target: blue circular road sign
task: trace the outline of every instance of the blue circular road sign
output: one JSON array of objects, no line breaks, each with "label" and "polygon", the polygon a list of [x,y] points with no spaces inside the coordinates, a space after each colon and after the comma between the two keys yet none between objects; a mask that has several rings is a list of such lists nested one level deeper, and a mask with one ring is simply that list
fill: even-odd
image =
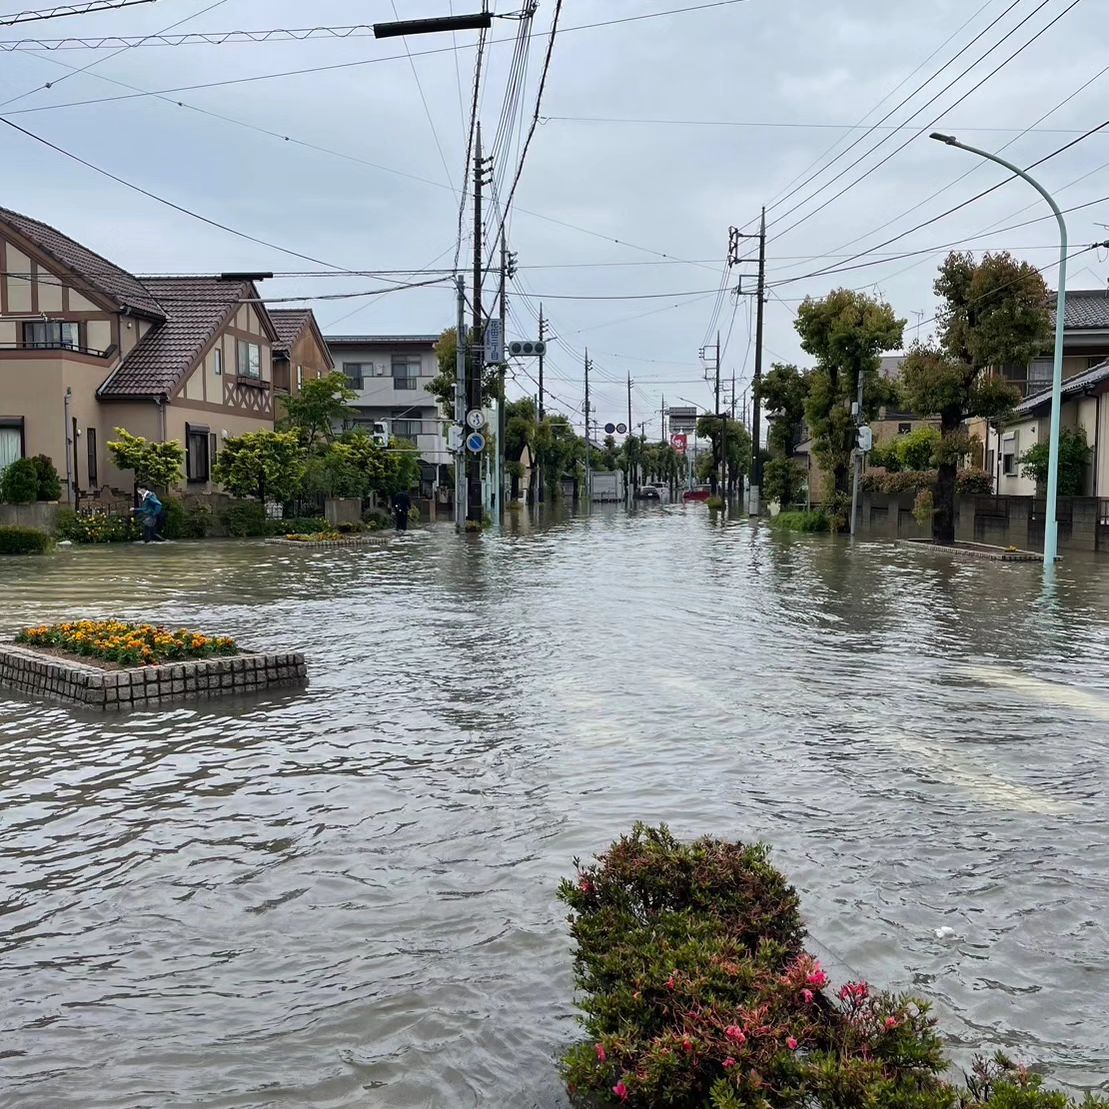
[{"label": "blue circular road sign", "polygon": [[484,449],[486,441],[483,434],[475,432],[467,436],[466,445],[468,450],[473,453],[479,453]]}]

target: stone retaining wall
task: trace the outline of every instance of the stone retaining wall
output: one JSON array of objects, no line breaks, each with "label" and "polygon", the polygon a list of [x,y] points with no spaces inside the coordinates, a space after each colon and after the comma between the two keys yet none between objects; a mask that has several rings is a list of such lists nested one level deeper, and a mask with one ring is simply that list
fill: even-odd
[{"label": "stone retaining wall", "polygon": [[63,659],[24,646],[5,644],[0,647],[0,684],[41,698],[105,710],[153,707],[161,702],[257,692],[266,689],[307,685],[307,668],[303,654],[243,654],[227,658],[212,658],[119,670],[105,670],[87,663]]}]

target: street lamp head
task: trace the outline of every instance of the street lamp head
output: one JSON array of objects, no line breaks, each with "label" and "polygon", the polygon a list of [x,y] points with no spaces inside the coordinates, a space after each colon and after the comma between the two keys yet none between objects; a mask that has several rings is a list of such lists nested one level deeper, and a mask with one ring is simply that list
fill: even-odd
[{"label": "street lamp head", "polygon": [[932,132],[929,137],[934,140],[942,142],[949,145],[953,145],[957,144],[958,139],[954,136],[942,134],[937,132]]},{"label": "street lamp head", "polygon": [[485,12],[472,15],[463,15],[374,24],[373,29],[374,35],[377,39],[453,31],[490,28],[492,24],[492,13]]}]

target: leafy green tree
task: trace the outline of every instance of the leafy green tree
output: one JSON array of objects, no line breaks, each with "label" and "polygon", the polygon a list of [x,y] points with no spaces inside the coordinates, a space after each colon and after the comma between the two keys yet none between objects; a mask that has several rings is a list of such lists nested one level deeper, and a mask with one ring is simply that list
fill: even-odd
[{"label": "leafy green tree", "polygon": [[344,373],[334,372],[326,376],[303,381],[299,395],[284,395],[280,399],[285,411],[279,423],[279,429],[295,432],[304,449],[331,444],[353,414],[348,404],[357,394]]},{"label": "leafy green tree", "polygon": [[[715,489],[717,477],[722,464],[726,459],[726,475],[729,488],[734,489],[741,478],[748,472],[751,460],[752,444],[750,434],[740,421],[731,419],[721,419],[714,415],[704,415],[697,420],[697,435],[712,442],[711,469],[707,471],[706,478]],[[706,472],[699,467],[699,473]]]},{"label": "leafy green tree", "polygon": [[[457,378],[457,329],[452,327],[443,331],[435,347],[439,374],[427,383],[427,390],[438,399],[443,414],[453,419],[455,404],[455,385]],[[485,406],[500,395],[500,370],[498,366],[482,367],[482,401]],[[473,332],[471,328],[467,334],[467,342],[472,342]]]},{"label": "leafy green tree", "polygon": [[795,365],[775,363],[759,382],[756,390],[769,420],[768,445],[772,457],[763,465],[762,492],[768,501],[775,501],[783,507],[799,501],[801,488],[806,476],[804,468],[792,457],[797,446],[808,394],[808,378]]},{"label": "leafy green tree", "polygon": [[614,471],[619,467],[620,455],[614,436],[607,435],[603,443],[603,451],[599,453],[596,462],[597,470]]},{"label": "leafy green tree", "polygon": [[272,431],[264,430],[226,439],[213,467],[213,476],[228,492],[241,497],[255,497],[264,504],[268,500],[284,503],[292,498],[302,481],[305,465],[305,454],[297,433],[293,431]]},{"label": "leafy green tree", "polygon": [[890,387],[879,374],[881,352],[901,347],[905,320],[897,318],[889,303],[849,289],[837,289],[821,299],[807,298],[800,306],[795,324],[803,349],[816,358],[816,366],[806,376],[808,385],[804,412],[813,440],[814,453],[829,480],[829,499],[845,498],[849,491],[850,464],[856,436],[856,423],[850,407],[857,398],[859,376],[864,377],[864,417],[869,420],[890,397]]},{"label": "leafy green tree", "polygon": [[37,470],[32,458],[20,458],[10,463],[0,474],[0,501],[11,504],[25,504],[37,501],[39,485]]},{"label": "leafy green tree", "polygon": [[[1082,496],[1085,490],[1085,476],[1090,454],[1084,428],[1063,428],[1060,433],[1059,456],[1058,491],[1059,496]],[[1046,486],[1049,466],[1049,443],[1043,442],[1035,445],[1019,457],[1023,476],[1033,478],[1039,486]]]},{"label": "leafy green tree", "polygon": [[555,414],[546,416],[536,426],[535,438],[536,458],[542,469],[548,492],[552,499],[559,495],[562,478],[570,476],[577,478],[585,456],[585,442],[575,432],[567,417]]},{"label": "leafy green tree", "polygon": [[420,486],[421,478],[420,456],[418,446],[407,441],[394,438],[390,441],[386,457],[386,463],[384,476],[380,491],[389,496],[402,492],[410,492]]},{"label": "leafy green tree", "polygon": [[135,487],[144,486],[167,490],[180,480],[184,454],[181,444],[175,441],[159,442],[149,442],[144,437],[132,435],[123,428],[116,427],[115,431],[118,438],[114,441],[108,442],[107,446],[115,464],[120,469],[133,471]]},{"label": "leafy green tree", "polygon": [[52,459],[48,455],[40,454],[32,459],[37,473],[38,483],[37,500],[42,501],[56,501],[60,499],[62,490],[61,479]]},{"label": "leafy green tree", "polygon": [[944,304],[938,317],[938,344],[916,346],[900,367],[904,401],[916,412],[940,417],[942,441],[935,453],[938,475],[932,529],[935,542],[953,543],[956,476],[959,461],[971,448],[964,428],[965,420],[978,417],[992,419],[1006,415],[1020,395],[994,372],[1004,365],[1026,363],[1047,344],[1051,335],[1050,296],[1041,274],[1028,263],[1018,262],[1008,253],[985,254],[977,264],[971,254],[954,252],[943,262],[933,288]]}]

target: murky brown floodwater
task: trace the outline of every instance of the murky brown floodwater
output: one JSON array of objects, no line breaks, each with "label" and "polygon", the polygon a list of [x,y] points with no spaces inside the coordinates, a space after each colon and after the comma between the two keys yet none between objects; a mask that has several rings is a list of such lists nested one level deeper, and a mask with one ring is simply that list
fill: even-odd
[{"label": "murky brown floodwater", "polygon": [[1105,822],[1109,780],[1109,562],[1065,564],[1056,597],[1041,600],[1038,567],[971,563],[892,547],[776,537],[743,524],[711,527],[703,509],[616,513],[466,543],[446,528],[411,535],[387,550],[289,551],[250,542],[84,550],[0,564],[0,629],[77,614],[138,616],[229,632],[248,645],[305,649],[313,665],[308,693],[107,718],[0,698],[0,1105],[11,1108],[561,1106],[554,1057],[574,1035],[568,939],[554,887],[575,854],[593,853],[637,818],[670,821],[678,832],[767,839],[801,890],[814,939],[873,981],[933,998],[957,1053],[1003,1045],[1070,1086],[1109,1086],[1109,828]]}]

